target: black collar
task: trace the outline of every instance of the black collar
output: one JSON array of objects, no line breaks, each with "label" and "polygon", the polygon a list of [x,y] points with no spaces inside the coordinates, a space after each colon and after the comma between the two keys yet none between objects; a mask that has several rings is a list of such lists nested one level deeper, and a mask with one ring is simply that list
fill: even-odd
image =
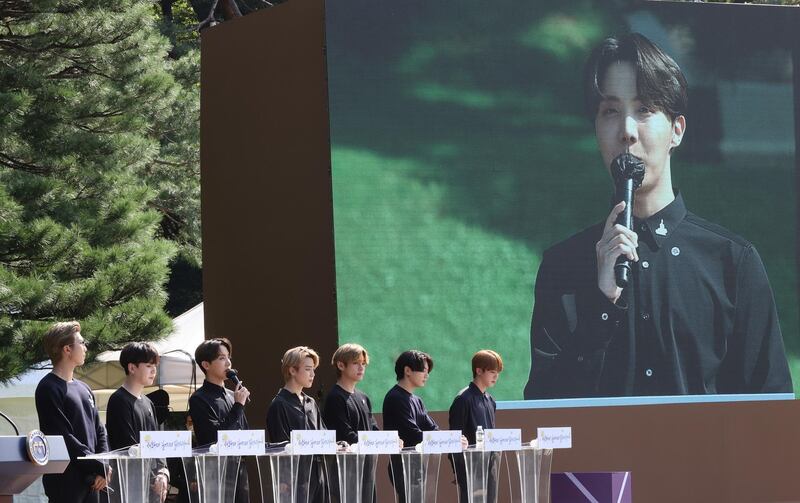
[{"label": "black collar", "polygon": [[634,216],[634,229],[639,235],[640,239],[645,238],[648,243],[654,244],[656,249],[660,248],[674,233],[687,214],[687,210],[682,196],[680,192],[676,191],[674,200],[658,212],[645,219],[639,219]]}]

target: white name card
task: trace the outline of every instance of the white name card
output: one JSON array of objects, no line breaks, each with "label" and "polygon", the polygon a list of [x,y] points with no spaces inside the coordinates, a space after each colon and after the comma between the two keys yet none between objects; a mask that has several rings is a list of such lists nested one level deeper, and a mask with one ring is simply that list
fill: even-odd
[{"label": "white name card", "polygon": [[265,452],[265,430],[222,430],[218,431],[217,446],[217,453],[221,456],[234,456],[263,455]]},{"label": "white name card", "polygon": [[358,454],[398,454],[400,451],[398,431],[358,431]]},{"label": "white name card", "polygon": [[422,453],[427,454],[434,454],[462,452],[461,435],[461,430],[446,430],[444,431],[432,431],[424,432],[421,447]]},{"label": "white name card", "polygon": [[521,429],[487,429],[484,433],[484,450],[491,451],[500,451],[519,450],[521,446]]},{"label": "white name card", "polygon": [[572,436],[571,427],[552,427],[548,428],[537,428],[537,441],[539,449],[572,448]]},{"label": "white name card", "polygon": [[336,434],[335,430],[292,430],[290,440],[292,454],[308,455],[319,454],[335,454],[337,449],[336,440]]},{"label": "white name card", "polygon": [[191,432],[187,431],[140,431],[140,456],[144,458],[160,458],[191,457]]}]

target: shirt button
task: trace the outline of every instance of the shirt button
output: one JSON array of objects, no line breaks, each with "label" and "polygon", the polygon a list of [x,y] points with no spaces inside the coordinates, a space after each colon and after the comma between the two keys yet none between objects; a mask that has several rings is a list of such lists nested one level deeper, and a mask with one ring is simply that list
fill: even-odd
[{"label": "shirt button", "polygon": [[648,229],[646,224],[642,224],[640,225],[640,229],[642,232],[646,232],[647,230]]},{"label": "shirt button", "polygon": [[648,269],[650,265],[648,261],[643,261],[641,265],[642,265],[642,268],[647,269]]},{"label": "shirt button", "polygon": [[671,250],[671,254],[674,256],[676,256],[680,255],[680,249],[677,247],[673,247]]},{"label": "shirt button", "polygon": [[653,374],[653,370],[649,368],[645,370],[645,374],[647,377],[651,377]]},{"label": "shirt button", "polygon": [[601,317],[603,321],[609,320],[608,319],[609,317],[607,313],[602,313]]},{"label": "shirt button", "polygon": [[583,362],[584,361],[584,357],[581,355],[580,354],[577,358],[578,363],[579,362]]},{"label": "shirt button", "polygon": [[650,317],[649,313],[645,312],[644,312],[641,314],[641,318],[644,320],[649,320]]}]

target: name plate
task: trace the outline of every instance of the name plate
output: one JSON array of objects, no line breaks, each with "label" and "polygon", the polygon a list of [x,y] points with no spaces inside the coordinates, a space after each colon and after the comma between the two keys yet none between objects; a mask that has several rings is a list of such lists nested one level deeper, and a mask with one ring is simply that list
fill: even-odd
[{"label": "name plate", "polygon": [[321,454],[335,454],[337,449],[336,440],[336,434],[335,430],[292,430],[290,440],[292,454],[308,455]]},{"label": "name plate", "polygon": [[484,433],[484,450],[493,451],[500,451],[519,450],[521,447],[521,429],[487,429]]},{"label": "name plate", "polygon": [[139,447],[140,449],[140,456],[144,458],[160,458],[191,457],[191,432],[187,431],[141,431]]},{"label": "name plate", "polygon": [[217,453],[221,456],[234,456],[263,455],[265,452],[265,430],[223,430],[218,432],[217,445]]},{"label": "name plate", "polygon": [[446,430],[444,431],[428,431],[423,434],[423,440],[421,443],[421,452],[424,454],[434,454],[462,452],[461,435],[461,430]]},{"label": "name plate", "polygon": [[358,454],[396,454],[400,452],[399,439],[397,431],[358,431]]},{"label": "name plate", "polygon": [[542,449],[572,448],[572,444],[571,427],[552,427],[548,428],[537,428],[537,439],[538,447]]}]

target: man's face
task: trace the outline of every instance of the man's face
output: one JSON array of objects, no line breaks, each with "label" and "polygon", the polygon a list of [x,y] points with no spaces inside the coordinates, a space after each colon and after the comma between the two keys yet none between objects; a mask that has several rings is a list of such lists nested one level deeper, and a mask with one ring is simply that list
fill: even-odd
[{"label": "man's face", "polygon": [[485,388],[494,387],[499,377],[500,372],[496,370],[486,370],[477,368],[479,369],[475,369],[476,375],[475,379]]},{"label": "man's face", "polygon": [[87,352],[87,344],[80,332],[75,332],[74,342],[62,348],[63,358],[68,360],[77,367],[81,366],[84,364]]},{"label": "man's face", "polygon": [[136,365],[132,364],[128,364],[129,374],[135,382],[145,387],[152,386],[157,374],[157,365],[154,363],[140,363]]},{"label": "man's face", "polygon": [[642,159],[646,165],[645,177],[640,191],[648,192],[664,183],[669,183],[669,167],[670,149],[680,144],[685,128],[685,120],[682,115],[672,121],[662,112],[642,103],[638,96],[635,67],[630,62],[615,62],[610,65],[601,84],[601,91],[606,98],[600,103],[595,121],[596,135],[600,151],[606,168],[610,167],[612,160],[629,148],[630,153]]},{"label": "man's face", "polygon": [[425,362],[422,371],[416,371],[407,366],[405,368],[405,374],[412,385],[417,388],[424,387],[429,376],[429,368],[427,362]]},{"label": "man's face", "polygon": [[341,372],[342,378],[351,382],[360,382],[364,377],[367,364],[364,361],[362,357],[359,360],[350,362],[346,365],[342,362],[338,362],[337,365]]},{"label": "man's face", "polygon": [[310,357],[305,357],[299,366],[290,369],[290,374],[295,381],[304,388],[309,388],[313,385],[313,381],[315,376],[315,368],[313,359]]},{"label": "man's face", "polygon": [[206,377],[215,380],[225,380],[227,370],[231,368],[232,365],[229,353],[225,346],[220,346],[218,354],[216,358],[210,362],[202,362],[202,364],[206,370]]}]

